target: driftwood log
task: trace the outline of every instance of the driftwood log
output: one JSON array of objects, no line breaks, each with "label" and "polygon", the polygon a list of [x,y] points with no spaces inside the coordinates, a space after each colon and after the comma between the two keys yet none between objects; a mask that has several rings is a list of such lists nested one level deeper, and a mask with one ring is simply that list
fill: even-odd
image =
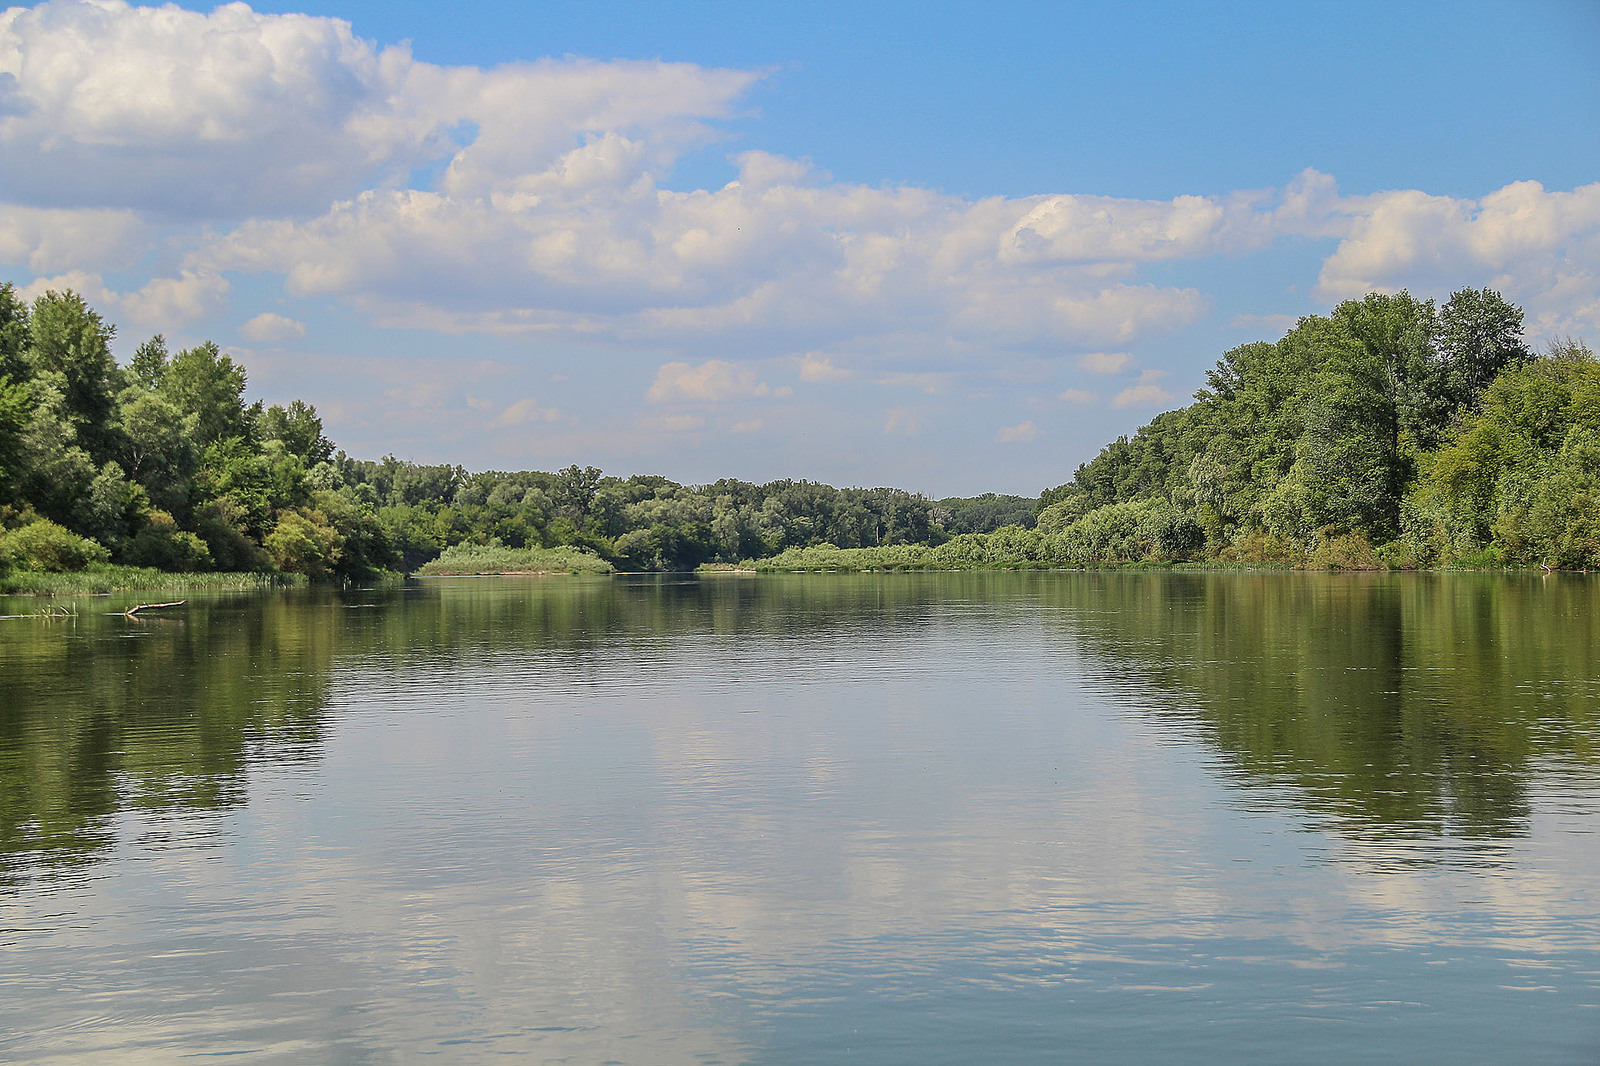
[{"label": "driftwood log", "polygon": [[133,617],[140,612],[150,610],[155,610],[175,607],[185,604],[186,600],[175,601],[162,603],[139,604],[128,609],[124,613],[126,617]]}]

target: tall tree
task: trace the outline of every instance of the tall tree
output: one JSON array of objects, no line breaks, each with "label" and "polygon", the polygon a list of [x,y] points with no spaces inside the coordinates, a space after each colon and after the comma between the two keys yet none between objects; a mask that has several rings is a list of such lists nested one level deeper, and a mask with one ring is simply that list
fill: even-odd
[{"label": "tall tree", "polygon": [[0,377],[8,377],[14,382],[20,382],[28,376],[29,370],[25,355],[29,339],[29,314],[26,302],[19,297],[12,283],[0,283]]},{"label": "tall tree", "polygon": [[197,445],[204,447],[229,439],[249,436],[250,427],[247,409],[243,397],[247,379],[244,368],[222,353],[214,342],[207,341],[201,345],[181,351],[171,362],[161,382],[161,392],[185,414],[194,418]]},{"label": "tall tree", "polygon": [[1525,365],[1533,356],[1523,339],[1523,311],[1491,289],[1464,289],[1453,294],[1440,311],[1437,355],[1428,384],[1420,437],[1425,446],[1436,447],[1447,429],[1463,411],[1475,405],[1486,388],[1504,368]]},{"label": "tall tree", "polygon": [[128,369],[135,383],[146,389],[157,389],[165,378],[170,362],[169,354],[164,338],[161,334],[157,334],[137,347]]},{"label": "tall tree", "polygon": [[63,400],[63,411],[80,445],[98,465],[112,458],[117,449],[114,422],[116,398],[122,383],[122,373],[113,360],[109,345],[115,332],[77,293],[48,291],[35,300],[30,317],[29,344],[25,357],[34,376],[54,375]]},{"label": "tall tree", "polygon": [[332,443],[323,435],[323,424],[314,407],[296,399],[286,407],[274,405],[266,409],[261,422],[262,435],[267,439],[281,441],[288,452],[300,458],[309,467],[329,460],[333,451]]}]

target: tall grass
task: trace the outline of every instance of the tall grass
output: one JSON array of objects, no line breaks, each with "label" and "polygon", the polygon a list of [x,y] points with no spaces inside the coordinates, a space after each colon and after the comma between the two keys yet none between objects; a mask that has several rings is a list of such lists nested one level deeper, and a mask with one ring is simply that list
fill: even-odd
[{"label": "tall grass", "polygon": [[461,544],[446,549],[437,559],[425,564],[416,572],[420,575],[481,575],[526,573],[593,574],[610,574],[616,571],[610,563],[589,552],[569,547],[535,548],[515,548]]},{"label": "tall grass", "polygon": [[203,572],[175,573],[152,568],[102,564],[74,572],[48,572],[19,570],[0,573],[0,594],[27,594],[51,596],[92,595],[121,591],[181,591],[193,589],[248,590],[288,586],[305,583],[302,577],[272,573]]}]

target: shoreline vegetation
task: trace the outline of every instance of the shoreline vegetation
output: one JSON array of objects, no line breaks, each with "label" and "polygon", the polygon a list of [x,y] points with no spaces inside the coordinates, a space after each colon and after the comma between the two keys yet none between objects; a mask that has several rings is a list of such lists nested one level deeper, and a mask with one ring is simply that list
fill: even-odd
[{"label": "shoreline vegetation", "polygon": [[1580,340],[1556,340],[1536,355],[1523,340],[1523,312],[1489,289],[1460,291],[1443,304],[1379,292],[1301,319],[1277,341],[1247,344],[1224,353],[1189,406],[1162,413],[1035,498],[995,493],[938,500],[896,488],[840,488],[804,480],[681,485],[659,475],[608,476],[595,467],[509,472],[350,457],[329,442],[313,405],[246,402],[246,370],[211,341],[172,354],[160,334],[140,343],[125,366],[110,355],[114,329],[74,292],[50,292],[25,303],[11,284],[0,284],[0,593],[83,595],[127,590],[244,589],[323,580],[350,582],[399,575],[1169,568],[1364,570],[1461,569],[1600,569],[1600,363]]}]

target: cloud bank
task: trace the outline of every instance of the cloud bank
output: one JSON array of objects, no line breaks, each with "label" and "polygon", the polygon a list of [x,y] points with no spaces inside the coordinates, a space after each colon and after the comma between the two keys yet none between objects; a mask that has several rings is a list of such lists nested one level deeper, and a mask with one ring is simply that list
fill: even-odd
[{"label": "cloud bank", "polygon": [[[171,330],[218,321],[241,285],[285,298],[294,317],[263,312],[239,329],[242,339],[293,344],[307,335],[294,300],[337,305],[378,326],[649,351],[658,370],[644,402],[683,406],[782,400],[786,378],[808,389],[853,379],[934,392],[948,390],[950,367],[1049,360],[1079,376],[1039,391],[1072,404],[1141,409],[1175,401],[1124,351],[1209,318],[1216,297],[1194,284],[1174,281],[1171,265],[1247,256],[1289,241],[1323,249],[1314,295],[1324,302],[1404,285],[1432,294],[1487,282],[1526,306],[1535,331],[1600,333],[1600,183],[1562,192],[1525,180],[1468,200],[1409,190],[1346,197],[1331,176],[1307,169],[1278,188],[1155,200],[1064,194],[968,199],[910,185],[872,186],[836,181],[807,162],[748,148],[731,154],[735,177],[718,188],[673,188],[669,177],[685,155],[732,137],[751,90],[769,73],[666,62],[545,59],[486,68],[423,63],[407,45],[378,46],[333,17],[261,14],[235,2],[206,14],[106,0],[54,0],[0,13],[0,260],[32,291],[70,286],[134,325]],[[872,417],[887,433],[917,433],[929,422],[919,410],[893,408]],[[555,407],[531,402],[496,417],[500,427],[558,421]],[[678,433],[696,427],[694,411],[652,415]],[[1026,421],[1001,432],[1008,442],[1031,440]],[[1282,322],[1283,307],[1233,320]]]}]

